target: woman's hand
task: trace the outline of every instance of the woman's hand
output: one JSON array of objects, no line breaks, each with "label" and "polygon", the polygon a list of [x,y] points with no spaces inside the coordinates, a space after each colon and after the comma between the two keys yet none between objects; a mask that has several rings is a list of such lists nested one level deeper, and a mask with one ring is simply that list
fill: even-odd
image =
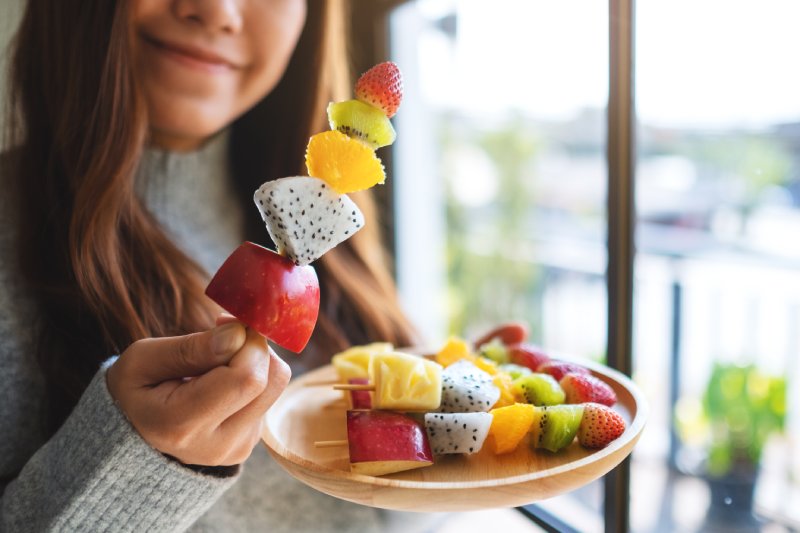
[{"label": "woman's hand", "polygon": [[285,389],[291,374],[289,367],[268,346],[264,337],[238,323],[222,317],[214,330],[178,337],[144,339],[133,343],[107,371],[108,391],[143,438],[154,448],[187,464],[212,466],[235,465],[247,459],[260,438],[265,412]]}]

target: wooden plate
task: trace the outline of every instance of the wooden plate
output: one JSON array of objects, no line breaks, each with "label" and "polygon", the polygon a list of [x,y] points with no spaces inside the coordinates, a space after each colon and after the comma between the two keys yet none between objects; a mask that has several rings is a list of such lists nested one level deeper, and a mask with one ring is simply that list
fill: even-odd
[{"label": "wooden plate", "polygon": [[345,404],[341,392],[333,390],[330,384],[337,378],[332,366],[325,366],[292,381],[285,392],[267,413],[267,423],[262,437],[272,456],[294,477],[315,489],[341,499],[369,506],[396,510],[428,512],[463,511],[523,505],[570,491],[601,477],[629,455],[643,430],[647,414],[646,401],[637,386],[624,375],[601,365],[580,361],[598,377],[610,385],[619,397],[615,408],[626,419],[627,428],[623,435],[604,449],[595,451],[584,449],[575,440],[570,447],[557,453],[531,449],[523,443],[514,453],[496,456],[485,448],[475,455],[437,457],[434,466],[378,477],[350,473],[347,446],[336,448],[315,448],[314,441],[346,439]]}]

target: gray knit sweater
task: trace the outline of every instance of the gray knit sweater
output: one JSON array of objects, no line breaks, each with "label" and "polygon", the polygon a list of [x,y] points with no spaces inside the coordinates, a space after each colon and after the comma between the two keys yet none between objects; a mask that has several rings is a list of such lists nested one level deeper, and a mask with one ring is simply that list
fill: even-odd
[{"label": "gray knit sweater", "polygon": [[[12,204],[0,188],[0,493],[0,532],[49,531],[268,531],[272,532],[341,531],[365,532],[426,530],[436,516],[386,512],[343,502],[306,487],[280,470],[262,446],[258,446],[236,476],[222,479],[203,475],[165,458],[139,436],[110,398],[105,381],[105,367],[99,370],[75,409],[57,433],[46,441],[42,430],[44,383],[33,354],[33,318],[37,309],[22,289],[14,262],[16,230]],[[145,153],[137,180],[139,194],[178,244],[212,273],[241,241],[242,213],[235,200],[228,175],[225,136],[219,137],[197,152],[181,155],[151,150]],[[5,172],[0,164],[0,186]]]}]

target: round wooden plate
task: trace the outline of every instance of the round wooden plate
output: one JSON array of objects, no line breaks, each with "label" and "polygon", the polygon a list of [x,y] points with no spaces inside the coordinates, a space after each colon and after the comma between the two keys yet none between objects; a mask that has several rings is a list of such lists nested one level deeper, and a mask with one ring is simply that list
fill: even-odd
[{"label": "round wooden plate", "polygon": [[496,456],[487,449],[470,456],[438,456],[433,466],[377,477],[350,473],[347,446],[336,448],[315,448],[314,441],[346,439],[346,406],[341,392],[331,389],[337,375],[331,366],[325,366],[292,381],[285,392],[267,413],[267,423],[262,437],[271,454],[289,474],[313,488],[338,498],[369,506],[396,510],[430,512],[463,511],[524,505],[578,488],[602,476],[621,462],[630,454],[644,427],[647,415],[647,404],[639,388],[624,375],[601,365],[580,361],[595,375],[610,385],[618,395],[618,403],[614,408],[626,418],[627,428],[623,435],[604,449],[593,451],[584,448],[575,441],[567,448],[557,453],[531,449],[522,443],[514,453]]}]

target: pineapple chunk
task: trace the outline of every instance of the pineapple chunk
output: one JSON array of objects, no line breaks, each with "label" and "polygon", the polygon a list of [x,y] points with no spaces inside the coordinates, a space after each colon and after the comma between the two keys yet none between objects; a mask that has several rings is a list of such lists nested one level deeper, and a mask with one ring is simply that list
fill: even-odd
[{"label": "pineapple chunk", "polygon": [[407,411],[428,411],[437,409],[441,403],[442,375],[442,366],[435,362],[413,355],[397,352],[374,354],[371,359],[369,369],[370,381],[374,385],[373,402],[373,409],[391,409]]},{"label": "pineapple chunk", "polygon": [[392,352],[394,348],[392,344],[376,342],[376,343],[358,346],[354,346],[333,356],[332,360],[332,364],[336,371],[340,381],[344,383],[348,383],[350,379],[359,378],[369,378],[369,363],[374,354]]}]

